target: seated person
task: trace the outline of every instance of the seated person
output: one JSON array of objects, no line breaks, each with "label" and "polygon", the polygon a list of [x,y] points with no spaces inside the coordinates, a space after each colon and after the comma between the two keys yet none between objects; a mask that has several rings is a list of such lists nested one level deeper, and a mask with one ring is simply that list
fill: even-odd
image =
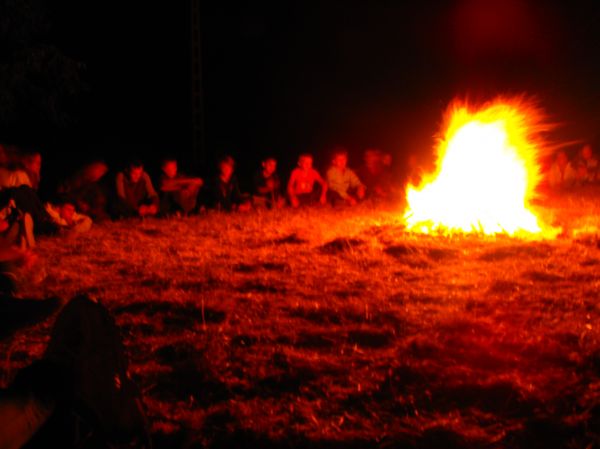
[{"label": "seated person", "polygon": [[[39,319],[44,318],[59,305],[55,300],[59,298],[50,298],[46,300],[17,298],[15,295],[19,292],[21,286],[30,287],[33,282],[37,282],[36,277],[40,280],[38,275],[43,269],[38,262],[38,257],[33,250],[20,248],[0,242],[0,340],[10,335],[18,329],[27,325],[36,323]],[[0,448],[4,441],[0,438]],[[0,422],[4,418],[0,414]]]},{"label": "seated person", "polygon": [[42,157],[40,153],[35,151],[30,151],[22,154],[20,158],[22,168],[27,174],[29,178],[31,187],[37,191],[39,187],[41,176]]},{"label": "seated person", "polygon": [[28,174],[23,169],[18,167],[14,157],[5,145],[0,145],[0,189],[19,187],[22,185],[32,186]]},{"label": "seated person", "polygon": [[577,172],[569,160],[567,153],[564,151],[559,151],[556,155],[553,163],[548,174],[548,185],[554,189],[564,188],[574,186],[577,180]]},{"label": "seated person", "polygon": [[58,225],[60,230],[68,234],[78,234],[86,232],[91,228],[92,224],[91,218],[76,211],[75,201],[66,197],[62,197],[53,204],[48,202],[45,206],[46,210],[54,222]]},{"label": "seated person", "polygon": [[237,179],[234,173],[235,169],[235,161],[231,156],[226,156],[218,162],[218,175],[213,179],[209,188],[209,206],[218,210],[233,211],[249,211],[251,204],[247,197],[241,193]]},{"label": "seated person", "polygon": [[0,189],[19,187],[24,185],[30,187],[31,187],[28,175],[22,170],[16,169],[12,169],[8,167],[0,167]]},{"label": "seated person", "polygon": [[12,246],[16,246],[24,250],[33,248],[35,247],[34,228],[33,220],[30,214],[18,210],[13,199],[5,196],[4,200],[9,202],[0,210],[0,247]]},{"label": "seated person", "polygon": [[426,171],[422,161],[416,153],[409,153],[405,161],[404,173],[402,177],[404,183],[414,186],[419,186],[422,181],[424,174]]},{"label": "seated person", "polygon": [[378,149],[371,148],[364,151],[364,164],[359,172],[359,176],[365,186],[366,196],[376,199],[388,199],[392,194],[392,187],[391,176],[389,166],[385,159],[387,155]]},{"label": "seated person", "polygon": [[23,285],[28,287],[44,279],[46,273],[42,266],[36,265],[37,255],[32,251],[35,246],[35,240],[33,230],[34,226],[32,217],[28,214],[21,211],[17,208],[14,200],[2,192],[0,203],[4,205],[0,210],[0,318],[6,318],[0,325],[0,338],[7,325],[17,324],[11,319],[16,317],[2,315],[9,310],[2,310],[4,306],[9,305],[1,300],[15,294]]},{"label": "seated person", "polygon": [[276,159],[270,157],[262,161],[262,166],[260,170],[256,172],[253,181],[254,186],[253,199],[253,204],[257,207],[280,208],[284,206],[285,201],[281,194],[280,187],[281,185],[279,177],[276,171],[277,165]]},{"label": "seated person", "polygon": [[318,172],[312,167],[313,161],[312,155],[308,154],[300,154],[298,161],[298,166],[292,172],[288,183],[287,190],[291,205],[296,208],[302,205],[307,205],[319,203],[323,205],[326,204],[326,196],[328,188],[327,184]]},{"label": "seated person", "polygon": [[338,148],[333,151],[332,164],[328,170],[326,177],[329,188],[328,195],[329,199],[333,205],[344,203],[353,206],[357,204],[357,200],[363,199],[365,195],[365,187],[353,170],[347,167],[348,155],[347,151],[343,148]]},{"label": "seated person", "polygon": [[41,235],[54,235],[58,230],[58,226],[54,223],[49,215],[46,211],[35,190],[27,185],[21,185],[19,186],[0,189],[0,204],[7,204],[11,199],[17,208],[21,213],[29,215],[33,221],[36,234]]},{"label": "seated person", "polygon": [[597,181],[600,177],[598,159],[594,156],[591,144],[586,144],[581,149],[575,162],[575,165],[579,174],[579,180],[583,183],[592,183]]},{"label": "seated person", "polygon": [[84,166],[62,184],[58,189],[58,193],[62,195],[67,195],[75,201],[75,206],[80,212],[89,216],[95,221],[100,221],[108,218],[107,209],[108,188],[105,184],[105,176],[108,171],[108,167],[103,161],[95,161]]},{"label": "seated person", "polygon": [[116,177],[116,203],[114,204],[116,217],[122,218],[156,216],[159,211],[159,199],[149,176],[144,170],[143,164],[140,161],[134,160],[129,165],[126,170],[118,173]]},{"label": "seated person", "polygon": [[176,160],[172,158],[167,158],[162,161],[161,168],[162,172],[159,183],[161,214],[168,215],[174,213],[178,213],[189,214],[197,208],[198,194],[203,183],[202,178],[188,177],[178,172],[178,165]]},{"label": "seated person", "polygon": [[22,249],[13,245],[7,246],[0,243],[0,338],[16,327],[27,324],[28,318],[36,319],[34,315],[28,317],[27,309],[35,308],[34,302],[44,303],[45,301],[23,299],[19,297],[25,290],[30,289],[32,285],[37,284],[45,279],[46,275],[43,265],[39,263],[37,254],[32,249]]}]

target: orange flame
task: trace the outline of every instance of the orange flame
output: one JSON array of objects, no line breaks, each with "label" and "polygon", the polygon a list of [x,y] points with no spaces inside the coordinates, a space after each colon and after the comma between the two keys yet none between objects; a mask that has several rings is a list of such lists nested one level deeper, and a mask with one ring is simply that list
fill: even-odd
[{"label": "orange flame", "polygon": [[488,235],[503,233],[511,235],[533,234],[538,235],[548,229],[528,206],[541,179],[540,159],[544,150],[542,135],[549,127],[544,124],[542,111],[529,102],[520,98],[512,99],[499,98],[477,110],[464,103],[456,101],[452,103],[446,114],[444,132],[437,145],[437,160],[435,172],[423,179],[418,187],[410,185],[407,189],[408,208],[404,216],[408,230],[426,233],[434,231],[451,232],[476,232]]}]

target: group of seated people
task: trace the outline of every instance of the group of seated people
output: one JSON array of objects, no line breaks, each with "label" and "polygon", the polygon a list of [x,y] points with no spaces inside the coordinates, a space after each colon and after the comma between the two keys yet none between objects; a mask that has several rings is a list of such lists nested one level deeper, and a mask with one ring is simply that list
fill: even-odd
[{"label": "group of seated people", "polygon": [[297,167],[291,172],[285,194],[277,170],[277,160],[272,157],[265,158],[252,178],[252,193],[242,193],[235,171],[236,167],[235,160],[230,156],[221,157],[217,165],[217,173],[207,182],[200,178],[187,176],[179,172],[177,160],[173,158],[164,158],[161,164],[161,172],[156,188],[141,162],[133,160],[126,169],[116,175],[115,184],[116,194],[111,204],[106,204],[97,181],[102,172],[106,173],[106,166],[93,176],[75,176],[76,182],[67,182],[62,189],[78,199],[77,205],[82,212],[91,214],[93,219],[100,219],[105,212],[113,219],[133,217],[183,215],[193,214],[205,209],[214,209],[226,211],[245,211],[255,208],[280,209],[288,204],[295,208],[306,205],[345,204],[352,205],[369,196],[382,199],[391,197],[395,192],[389,171],[391,159],[380,150],[370,149],[365,152],[365,163],[359,175],[347,166],[348,152],[343,148],[337,148],[333,153],[330,167],[324,179],[313,166],[313,157],[309,154],[300,154]]},{"label": "group of seated people", "polygon": [[[331,153],[330,164],[323,177],[313,166],[313,155],[301,153],[284,189],[277,171],[277,160],[273,157],[265,158],[252,178],[252,189],[250,193],[242,193],[236,174],[236,163],[230,155],[219,159],[215,175],[207,181],[180,173],[177,158],[167,157],[161,161],[159,176],[155,185],[140,160],[131,160],[125,168],[114,176],[108,176],[109,169],[106,163],[98,161],[86,165],[61,183],[51,201],[42,202],[38,196],[41,174],[42,158],[40,152],[25,152],[0,144],[0,237],[5,243],[27,248],[35,246],[34,229],[36,235],[63,233],[80,233],[89,230],[93,221],[134,217],[186,215],[197,213],[205,209],[214,209],[226,211],[246,211],[256,207],[278,209],[288,205],[293,208],[309,205],[355,205],[366,198],[382,200],[398,198],[401,191],[399,184],[393,182],[391,171],[391,156],[378,149],[368,149],[363,153],[363,165],[356,171],[348,167],[348,150],[337,146]],[[599,165],[590,145],[584,145],[572,162],[564,151],[558,152],[545,177],[549,187],[558,188],[600,181]]]},{"label": "group of seated people", "polygon": [[108,218],[115,219],[133,217],[183,215],[193,214],[203,209],[234,210],[244,211],[253,208],[280,208],[288,204],[293,207],[314,204],[344,204],[353,205],[368,196],[379,198],[389,198],[394,191],[389,170],[391,161],[381,150],[372,149],[365,151],[365,163],[359,175],[347,166],[348,154],[344,148],[334,150],[330,166],[324,179],[313,166],[313,157],[309,154],[300,154],[297,167],[292,171],[284,193],[277,169],[277,159],[270,157],[264,159],[252,179],[252,193],[242,193],[236,174],[236,165],[232,156],[225,156],[218,161],[216,174],[206,182],[198,177],[191,177],[180,173],[177,159],[168,157],[161,161],[160,175],[155,184],[141,162],[134,160],[114,177],[114,196],[103,180],[108,170],[106,164],[98,162],[88,165],[62,184],[59,192],[73,198],[76,210],[97,220]]},{"label": "group of seated people", "polygon": [[560,189],[580,186],[600,182],[600,167],[597,159],[594,154],[590,144],[585,144],[572,159],[565,150],[558,151],[555,155],[546,177],[548,186],[553,189]]},{"label": "group of seated people", "polygon": [[15,147],[0,145],[0,247],[16,246],[22,249],[29,249],[35,246],[34,228],[37,235],[47,235],[60,233],[61,231],[77,233],[87,231],[92,225],[91,218],[77,212],[74,203],[66,197],[58,196],[51,202],[42,202],[38,196],[42,159],[40,152],[26,152],[20,151]]},{"label": "group of seated people", "polygon": [[273,157],[265,158],[252,178],[252,192],[243,194],[237,179],[235,160],[229,155],[218,160],[216,175],[206,181],[198,177],[188,176],[180,172],[176,158],[166,156],[160,164],[160,176],[153,182],[140,160],[131,160],[124,169],[109,177],[109,167],[105,162],[97,161],[87,164],[61,183],[50,201],[42,201],[38,195],[41,176],[42,158],[40,152],[26,152],[0,144],[0,237],[6,243],[28,248],[35,246],[34,229],[36,235],[63,233],[75,234],[87,231],[94,221],[134,217],[188,215],[211,209],[227,211],[246,211],[256,207],[278,209],[288,205],[294,208],[309,205],[354,205],[365,198],[390,199],[399,192],[391,177],[391,156],[378,149],[367,149],[364,153],[364,163],[358,173],[348,167],[348,151],[342,147],[336,147],[332,153],[331,163],[324,177],[313,167],[313,155],[306,153],[300,155],[284,190],[277,169],[277,160]]}]

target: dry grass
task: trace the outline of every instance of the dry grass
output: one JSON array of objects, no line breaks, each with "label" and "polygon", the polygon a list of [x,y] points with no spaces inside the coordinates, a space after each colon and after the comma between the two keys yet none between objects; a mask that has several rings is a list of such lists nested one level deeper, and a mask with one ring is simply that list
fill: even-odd
[{"label": "dry grass", "polygon": [[[136,378],[143,389],[157,447],[437,447],[600,447],[600,244],[597,237],[600,226],[599,191],[592,189],[554,197],[541,204],[543,216],[565,228],[565,234],[553,241],[526,242],[509,238],[419,236],[404,233],[399,212],[363,206],[354,210],[308,210],[207,216],[165,221],[126,221],[98,226],[78,240],[42,240],[39,251],[46,263],[47,279],[23,293],[36,297],[55,295],[67,298],[82,292],[99,298],[111,309],[123,331]],[[0,343],[3,358],[0,374],[6,380],[43,351],[52,319]]]}]

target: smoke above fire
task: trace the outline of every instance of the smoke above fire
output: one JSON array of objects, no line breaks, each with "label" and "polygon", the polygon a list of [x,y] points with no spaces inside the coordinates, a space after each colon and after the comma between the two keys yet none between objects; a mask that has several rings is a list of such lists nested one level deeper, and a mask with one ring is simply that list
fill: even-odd
[{"label": "smoke above fire", "polygon": [[542,235],[549,232],[550,228],[544,224],[530,207],[541,179],[540,159],[545,153],[544,133],[550,129],[545,122],[543,112],[532,101],[520,98],[499,98],[478,107],[456,99],[448,108],[436,146],[436,170],[424,177],[418,186],[412,185],[407,186],[407,208],[404,217],[408,229],[415,232],[471,233],[521,235]]}]

